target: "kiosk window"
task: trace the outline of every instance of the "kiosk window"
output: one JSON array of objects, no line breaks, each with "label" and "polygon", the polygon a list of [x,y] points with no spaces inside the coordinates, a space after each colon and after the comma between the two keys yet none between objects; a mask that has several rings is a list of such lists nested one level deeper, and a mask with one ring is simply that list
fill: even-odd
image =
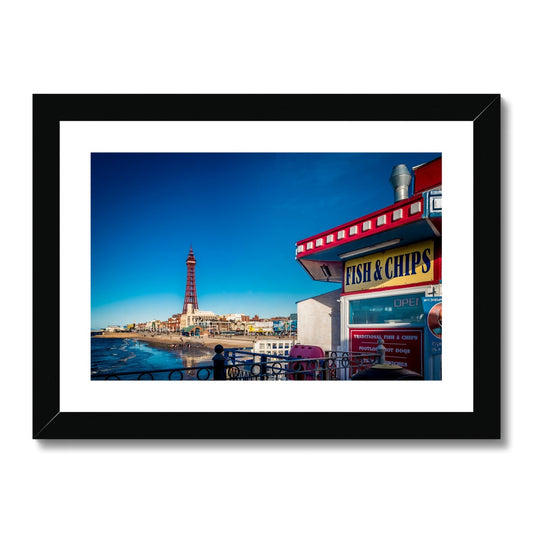
[{"label": "kiosk window", "polygon": [[424,319],[424,315],[422,299],[425,295],[424,293],[417,293],[398,296],[391,296],[350,301],[349,306],[349,310],[350,324],[377,324],[410,323],[423,323]]}]

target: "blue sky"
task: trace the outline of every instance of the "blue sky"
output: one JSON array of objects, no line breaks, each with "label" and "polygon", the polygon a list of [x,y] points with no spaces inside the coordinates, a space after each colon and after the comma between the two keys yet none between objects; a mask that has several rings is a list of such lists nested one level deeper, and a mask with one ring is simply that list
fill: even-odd
[{"label": "blue sky", "polygon": [[91,304],[93,329],[155,319],[165,320],[182,309],[186,283],[186,260],[191,244],[195,253],[197,293],[200,309],[218,313],[241,313],[263,317],[286,316],[295,312],[297,301],[338,288],[338,284],[313,281],[295,260],[295,242],[393,203],[393,192],[388,180],[394,165],[404,163],[410,168],[440,156],[436,153],[132,153],[93,153],[91,159]]}]

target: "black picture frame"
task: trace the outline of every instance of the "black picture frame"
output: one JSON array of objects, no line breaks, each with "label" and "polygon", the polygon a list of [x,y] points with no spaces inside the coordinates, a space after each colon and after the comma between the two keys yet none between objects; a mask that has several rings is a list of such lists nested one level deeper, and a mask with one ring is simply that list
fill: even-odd
[{"label": "black picture frame", "polygon": [[[320,95],[259,95],[226,94],[222,95],[129,95],[35,94],[33,100],[33,439],[148,439],[440,439],[497,439],[501,438],[500,341],[500,121],[501,99],[498,94]],[[221,120],[263,121],[468,121],[473,123],[474,200],[474,295],[473,412],[279,412],[263,413],[235,412],[60,412],[59,333],[60,295],[59,260],[60,197],[59,182],[60,141],[59,130],[61,121],[185,121]],[[490,292],[486,287],[487,276],[482,258],[491,249]],[[490,307],[491,314],[478,312]]]}]

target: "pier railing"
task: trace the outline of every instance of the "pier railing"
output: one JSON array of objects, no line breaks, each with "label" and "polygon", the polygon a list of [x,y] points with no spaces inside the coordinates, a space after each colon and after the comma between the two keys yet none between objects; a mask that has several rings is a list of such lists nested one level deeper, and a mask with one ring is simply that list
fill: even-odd
[{"label": "pier railing", "polygon": [[115,373],[93,376],[92,380],[196,380],[200,381],[213,380],[236,381],[328,381],[349,380],[352,375],[381,361],[378,353],[374,354],[342,351],[326,351],[324,358],[299,358],[287,356],[254,353],[237,349],[225,349],[218,344],[211,364],[194,367],[135,371]]},{"label": "pier railing", "polygon": [[245,381],[243,380],[325,381],[348,380],[354,374],[379,362],[379,354],[365,354],[353,352],[327,351],[324,358],[298,358],[287,356],[263,354],[253,354],[236,350],[225,350],[224,371],[221,375],[226,380]]},{"label": "pier railing", "polygon": [[122,372],[111,373],[93,376],[91,380],[172,380],[176,381],[191,380],[205,381],[213,379],[213,364],[204,366],[180,368],[149,370]]}]

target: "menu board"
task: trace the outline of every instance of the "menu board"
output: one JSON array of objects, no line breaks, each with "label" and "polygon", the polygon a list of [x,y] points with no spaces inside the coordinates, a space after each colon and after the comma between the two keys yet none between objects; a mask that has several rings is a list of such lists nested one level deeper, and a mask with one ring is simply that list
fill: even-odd
[{"label": "menu board", "polygon": [[393,328],[379,329],[374,328],[370,329],[350,328],[350,339],[351,351],[372,354],[376,354],[379,337],[382,338],[384,342],[386,362],[400,366],[423,375],[423,329],[397,329]]}]

